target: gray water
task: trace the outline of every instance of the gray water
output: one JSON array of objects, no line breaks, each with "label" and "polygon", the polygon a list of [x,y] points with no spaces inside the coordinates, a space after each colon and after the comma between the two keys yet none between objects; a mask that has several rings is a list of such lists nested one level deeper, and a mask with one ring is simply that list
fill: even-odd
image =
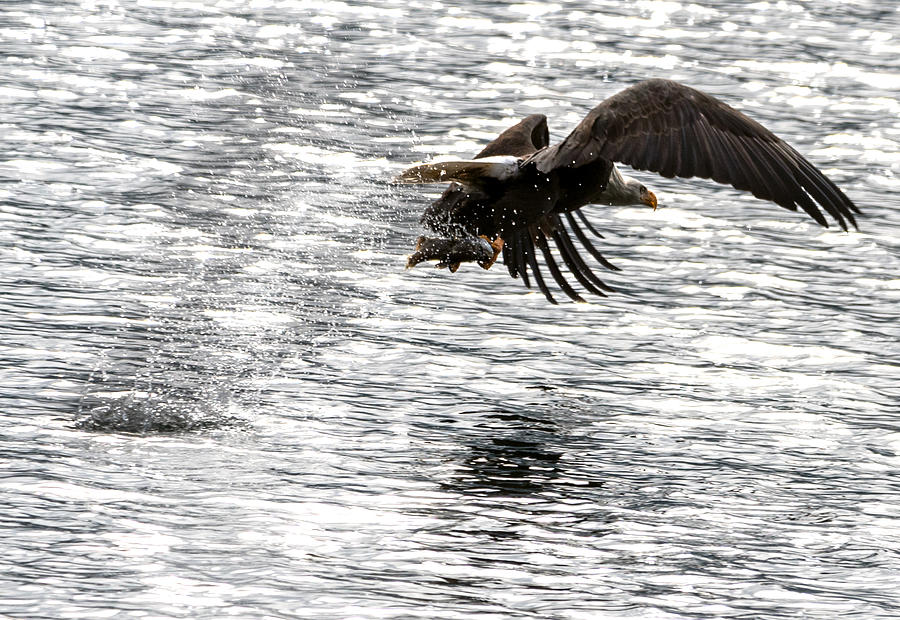
[{"label": "gray water", "polygon": [[[256,0],[90,0],[66,2],[4,0],[0,9],[0,122],[4,146],[0,161],[0,404],[0,615],[12,618],[896,618],[900,613],[900,257],[900,15],[893,1],[704,3],[562,0],[556,3]],[[588,207],[588,215],[606,237],[600,247],[622,271],[602,274],[620,292],[592,303],[551,305],[498,267],[486,272],[470,264],[456,272],[402,268],[420,230],[417,217],[440,188],[394,187],[389,179],[406,165],[442,154],[469,157],[501,130],[531,112],[547,113],[554,141],[562,138],[596,102],[650,75],[674,78],[722,97],[778,133],[832,177],[863,209],[859,232],[844,233],[711,182],[669,180],[636,173],[660,197],[661,209]]]}]

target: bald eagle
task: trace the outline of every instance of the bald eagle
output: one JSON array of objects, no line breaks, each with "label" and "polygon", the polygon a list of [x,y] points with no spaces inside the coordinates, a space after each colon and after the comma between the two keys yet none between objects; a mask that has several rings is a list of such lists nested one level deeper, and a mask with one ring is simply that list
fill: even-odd
[{"label": "bald eagle", "polygon": [[655,194],[639,182],[620,173],[615,161],[670,177],[701,177],[727,184],[793,211],[801,208],[823,227],[828,225],[823,209],[846,231],[860,211],[838,187],[793,148],[757,122],[714,97],[673,81],[653,78],[628,88],[596,105],[565,139],[551,147],[546,116],[533,114],[499,135],[471,160],[444,161],[413,166],[394,178],[397,183],[451,183],[442,196],[426,209],[420,221],[437,236],[421,236],[406,266],[411,267],[425,260],[438,260],[438,266],[455,271],[462,262],[475,261],[487,270],[501,256],[511,276],[531,287],[531,278],[551,303],[557,303],[542,273],[539,254],[557,285],[570,299],[585,301],[567,278],[550,248],[551,241],[570,274],[586,292],[602,296],[613,290],[598,277],[576,246],[576,242],[604,268],[617,270],[596,248],[588,234],[602,238],[580,210],[587,204],[658,206]]}]

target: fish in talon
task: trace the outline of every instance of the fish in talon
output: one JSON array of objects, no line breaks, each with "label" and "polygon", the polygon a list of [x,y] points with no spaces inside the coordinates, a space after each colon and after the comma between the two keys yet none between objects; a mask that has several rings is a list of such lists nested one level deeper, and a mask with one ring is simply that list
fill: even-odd
[{"label": "fish in talon", "polygon": [[463,262],[476,262],[483,266],[487,263],[488,267],[495,259],[498,253],[490,241],[485,238],[472,236],[457,238],[445,238],[420,236],[417,240],[414,253],[408,257],[406,268],[411,268],[424,261],[437,260],[437,268],[448,267],[451,272],[455,272]]}]

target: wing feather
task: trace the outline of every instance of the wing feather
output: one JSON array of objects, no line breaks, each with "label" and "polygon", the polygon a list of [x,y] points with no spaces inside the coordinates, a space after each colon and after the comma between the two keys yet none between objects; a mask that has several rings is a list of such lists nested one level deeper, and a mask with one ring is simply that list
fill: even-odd
[{"label": "wing feather", "polygon": [[[738,185],[742,185],[743,178],[729,154],[727,145],[725,143],[726,135],[720,132],[714,130],[708,123],[704,128],[707,133],[707,139],[710,146],[710,150],[709,154],[712,173],[712,179],[717,182],[725,184],[731,184],[738,189],[744,189]],[[708,156],[704,153],[700,153],[699,156]]]},{"label": "wing feather", "polygon": [[442,161],[420,164],[407,169],[394,178],[394,182],[400,184],[414,184],[445,183],[449,181],[454,181],[464,185],[478,186],[491,182],[502,182],[514,176],[518,170],[517,158],[513,156],[494,156],[494,157],[471,160]]},{"label": "wing feather", "polygon": [[605,239],[604,235],[597,231],[587,218],[583,211],[579,209],[574,212],[579,216],[579,218],[585,226],[592,234],[600,239]]},{"label": "wing feather", "polygon": [[793,156],[806,181],[803,185],[804,189],[840,224],[843,229],[847,231],[847,226],[844,220],[844,216],[856,228],[856,223],[853,213],[858,210],[832,181],[823,175],[819,174],[815,167],[787,144],[782,144],[782,149],[788,157]]},{"label": "wing feather", "polygon": [[546,115],[540,114],[533,114],[525,118],[515,125],[504,131],[475,156],[476,159],[500,155],[507,155],[522,156],[530,154],[549,145],[549,133]]},{"label": "wing feather", "polygon": [[508,271],[510,277],[515,278],[519,277],[517,266],[514,262],[513,257],[513,245],[508,238],[504,244],[502,250],[502,260]]},{"label": "wing feather", "polygon": [[553,232],[553,237],[562,257],[569,269],[580,283],[590,292],[599,296],[606,296],[602,289],[604,288],[609,289],[592,271],[580,256],[571,239],[564,227],[560,225]]},{"label": "wing feather", "polygon": [[530,234],[520,236],[522,241],[521,246],[524,251],[526,259],[532,271],[536,283],[539,289],[550,303],[556,305],[558,304],[546,284],[540,271],[540,269],[534,249],[533,235],[536,233],[533,226],[529,228]]},{"label": "wing feather", "polygon": [[585,301],[566,280],[554,258],[548,244],[544,232],[538,229],[535,233],[535,241],[537,246],[541,251],[543,255],[545,264],[547,265],[553,278],[567,296],[574,301],[584,303]]},{"label": "wing feather", "polygon": [[796,182],[790,175],[783,174],[780,168],[773,164],[771,156],[767,154],[768,144],[757,139],[752,139],[752,145],[749,149],[754,162],[758,168],[758,172],[767,182],[768,195],[753,194],[760,198],[772,201],[779,205],[792,210],[796,210],[791,197],[793,193]]},{"label": "wing feather", "polygon": [[664,145],[661,149],[661,160],[659,173],[666,178],[672,178],[676,176],[677,171],[683,168],[681,161],[681,150],[679,142],[679,136],[675,131],[668,132],[665,136],[665,141]]},{"label": "wing feather", "polygon": [[570,227],[578,239],[588,252],[606,268],[615,271],[621,270],[609,262],[594,246],[578,225],[570,213],[566,213],[566,217]]},{"label": "wing feather", "polygon": [[636,159],[636,168],[655,171],[660,169],[659,158],[661,152],[660,143],[660,136],[656,133],[651,133],[646,135],[642,145],[640,153]]},{"label": "wing feather", "polygon": [[703,178],[713,178],[713,168],[716,161],[714,158],[703,155],[706,153],[712,153],[712,148],[709,135],[711,131],[705,118],[700,117],[695,124],[686,126],[687,128],[693,130],[695,142],[691,144],[695,166],[693,171],[695,176]]},{"label": "wing feather", "polygon": [[814,202],[803,188],[802,180],[793,166],[793,168],[785,161],[784,152],[779,144],[770,143],[765,145],[767,150],[772,153],[772,158],[768,161],[777,168],[781,177],[789,183],[790,192],[788,197],[790,202],[777,204],[794,211],[799,207],[824,227],[829,227],[826,219]]},{"label": "wing feather", "polygon": [[505,239],[503,250],[503,260],[507,267],[510,274],[513,278],[520,277],[527,288],[531,288],[530,280],[527,271],[523,238],[524,234],[521,231]]},{"label": "wing feather", "polygon": [[527,288],[532,288],[528,273],[526,246],[526,241],[524,240],[525,234],[518,235],[519,239],[516,249],[515,257],[518,271],[521,277],[523,282]]},{"label": "wing feather", "polygon": [[694,155],[696,138],[693,127],[688,125],[682,125],[681,130],[681,141],[680,146],[681,152],[681,156],[680,160],[682,173],[688,178],[697,175],[698,169],[696,159]]},{"label": "wing feather", "polygon": [[765,179],[759,178],[755,165],[748,156],[745,145],[732,134],[723,133],[719,135],[721,140],[726,160],[729,164],[729,173],[733,179],[731,183],[736,189],[752,192],[755,196],[757,192],[767,193],[768,184]]}]

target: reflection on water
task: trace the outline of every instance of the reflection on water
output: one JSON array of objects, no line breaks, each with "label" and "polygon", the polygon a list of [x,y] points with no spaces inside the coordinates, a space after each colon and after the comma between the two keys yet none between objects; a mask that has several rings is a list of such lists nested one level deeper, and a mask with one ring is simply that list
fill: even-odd
[{"label": "reflection on water", "polygon": [[[159,2],[5,3],[0,20],[7,70],[0,82],[0,109],[7,148],[0,160],[0,353],[4,554],[0,566],[0,616],[21,617],[472,618],[479,617],[815,618],[896,616],[898,443],[898,215],[891,198],[898,185],[900,15],[893,4],[767,3],[592,2],[526,3]],[[823,230],[800,216],[711,183],[637,176],[660,197],[661,210],[589,207],[590,220],[606,235],[599,249],[624,271],[606,274],[618,293],[592,304],[551,306],[500,269],[402,270],[430,196],[388,182],[405,165],[441,154],[468,155],[525,114],[546,112],[554,139],[562,138],[596,101],[648,75],[673,78],[723,97],[790,141],[863,207],[859,234]]]}]

